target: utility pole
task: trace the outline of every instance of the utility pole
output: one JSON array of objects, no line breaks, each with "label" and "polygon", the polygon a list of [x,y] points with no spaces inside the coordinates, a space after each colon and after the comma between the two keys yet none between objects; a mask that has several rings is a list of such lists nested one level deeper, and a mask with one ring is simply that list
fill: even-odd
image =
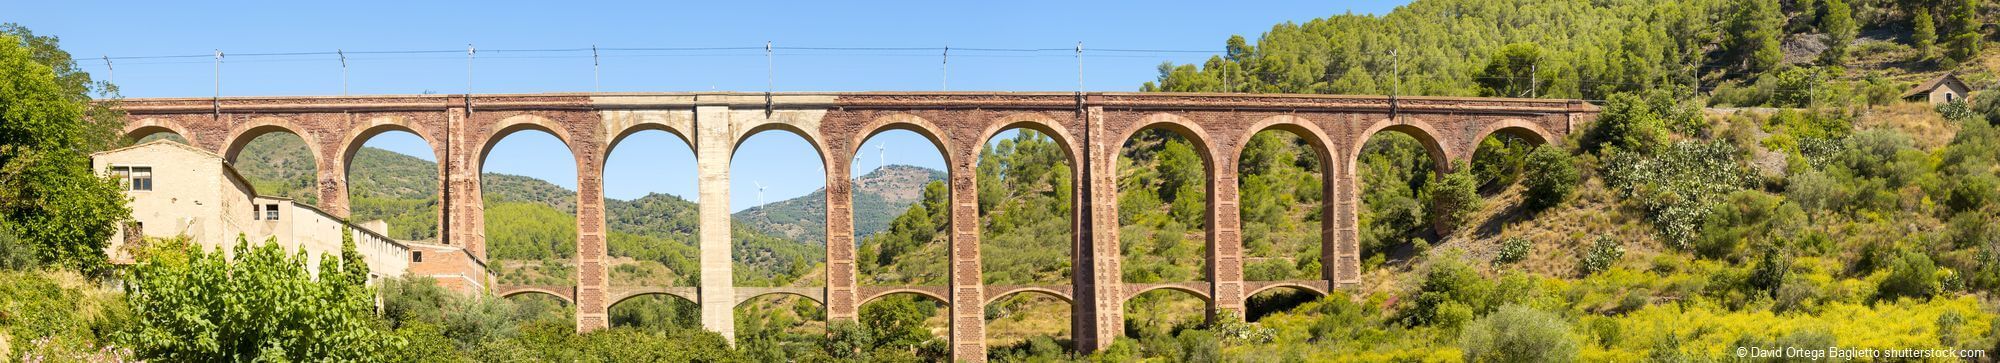
[{"label": "utility pole", "polygon": [[770,41],[766,41],[765,48],[767,59],[767,94],[774,91],[775,83],[774,76],[775,78],[775,67],[773,55],[773,43]]},{"label": "utility pole", "polygon": [[224,53],[218,49],[214,51],[214,68],[213,72],[214,84],[214,97],[219,103],[220,80],[220,65],[224,58]]},{"label": "utility pole", "polygon": [[1538,94],[1538,70],[1539,62],[1531,65],[1530,80],[1531,82],[1528,91],[1528,98],[1537,98]]},{"label": "utility pole", "polygon": [[1392,59],[1392,88],[1389,94],[1391,119],[1393,123],[1399,116],[1399,112],[1398,95],[1400,91],[1400,59],[1398,53],[1399,48],[1392,48],[1390,52]]},{"label": "utility pole", "polygon": [[942,90],[949,91],[949,48],[947,45],[943,50],[941,57],[942,71],[943,78],[942,86]]},{"label": "utility pole", "polygon": [[344,50],[337,49],[336,53],[338,54],[341,66],[342,92],[342,96],[349,96],[348,68],[347,61],[344,54]]},{"label": "utility pole", "polygon": [[476,53],[476,48],[470,43],[468,43],[467,62],[467,85],[466,90],[467,100],[468,104],[473,92],[473,66]]},{"label": "utility pole", "polygon": [[1075,52],[1075,57],[1077,65],[1077,91],[1080,96],[1084,91],[1083,61],[1082,57],[1084,48],[1083,49],[1083,44],[1080,40],[1076,45]]},{"label": "utility pole", "polygon": [[600,63],[598,47],[593,44],[591,49],[593,60],[593,93],[601,92],[601,82]]},{"label": "utility pole", "polygon": [[108,57],[108,55],[104,55],[103,58],[107,68],[107,80],[115,84],[115,70],[113,66],[112,62]]}]

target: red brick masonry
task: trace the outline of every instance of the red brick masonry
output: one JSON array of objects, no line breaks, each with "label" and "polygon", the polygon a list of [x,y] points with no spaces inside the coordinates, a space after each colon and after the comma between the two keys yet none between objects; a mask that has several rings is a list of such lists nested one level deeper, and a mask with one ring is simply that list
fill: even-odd
[{"label": "red brick masonry", "polygon": [[[1044,293],[1073,303],[1073,339],[1085,350],[1103,347],[1121,334],[1123,301],[1154,288],[1187,291],[1210,302],[1210,314],[1242,310],[1248,296],[1268,288],[1291,287],[1320,293],[1359,282],[1355,162],[1367,137],[1384,130],[1404,131],[1425,143],[1442,169],[1470,157],[1481,139],[1500,131],[1538,142],[1555,142],[1598,114],[1598,108],[1577,100],[1287,95],[1136,93],[870,92],[864,93],[680,93],[191,98],[125,100],[131,137],[169,131],[232,159],[244,144],[262,134],[281,131],[299,134],[317,156],[321,208],[339,217],[348,215],[346,164],[369,137],[387,131],[407,131],[428,140],[441,164],[437,186],[443,193],[442,234],[446,245],[465,248],[460,254],[430,253],[412,272],[485,276],[485,271],[468,271],[485,257],[479,174],[486,151],[507,134],[522,130],[544,130],[563,140],[575,155],[578,173],[578,286],[487,287],[499,295],[536,292],[556,295],[575,304],[579,331],[606,327],[608,305],[633,296],[658,293],[703,302],[705,326],[732,336],[730,305],[764,294],[795,294],[823,302],[830,319],[854,319],[859,304],[887,293],[906,292],[939,298],[951,306],[951,342],[957,359],[984,360],[984,305],[1010,293]],[[757,288],[728,286],[728,216],[703,219],[702,245],[723,247],[703,254],[704,274],[723,273],[697,287],[608,287],[602,191],[602,162],[620,138],[640,130],[665,130],[689,139],[703,165],[720,164],[721,175],[701,175],[704,195],[727,195],[727,161],[735,143],[762,129],[795,132],[819,149],[827,180],[827,286],[823,288]],[[857,286],[848,171],[856,148],[869,136],[890,129],[911,130],[934,140],[947,161],[951,190],[951,285],[890,288]],[[981,143],[1011,127],[1047,133],[1070,151],[1077,191],[1072,285],[1054,286],[984,286],[981,281],[973,166]],[[1209,261],[1207,281],[1163,284],[1127,284],[1120,281],[1115,162],[1123,141],[1144,128],[1164,128],[1185,135],[1209,161]],[[1271,129],[1291,131],[1313,144],[1329,169],[1323,244],[1324,279],[1301,281],[1243,281],[1236,158],[1252,134]],[[705,210],[727,210],[726,202],[700,198]]]}]

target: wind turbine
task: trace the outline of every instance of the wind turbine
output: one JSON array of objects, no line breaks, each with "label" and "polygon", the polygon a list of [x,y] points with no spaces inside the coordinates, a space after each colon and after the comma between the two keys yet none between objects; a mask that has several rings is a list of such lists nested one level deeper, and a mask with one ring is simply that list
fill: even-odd
[{"label": "wind turbine", "polygon": [[886,166],[886,144],[878,144],[878,169],[885,168]]}]

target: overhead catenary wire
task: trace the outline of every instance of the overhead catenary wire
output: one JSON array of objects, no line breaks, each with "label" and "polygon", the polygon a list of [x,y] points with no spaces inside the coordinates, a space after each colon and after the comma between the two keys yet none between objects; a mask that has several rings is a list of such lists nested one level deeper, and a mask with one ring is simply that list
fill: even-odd
[{"label": "overhead catenary wire", "polygon": [[[601,91],[602,67],[606,58],[692,57],[731,57],[754,56],[752,51],[763,50],[767,63],[767,92],[775,92],[775,57],[780,56],[815,57],[940,57],[941,89],[950,90],[950,61],[952,57],[979,58],[1048,58],[1070,56],[1077,62],[1078,92],[1085,90],[1083,58],[1155,58],[1161,55],[1207,53],[1213,51],[1186,49],[1107,48],[1093,54],[1083,53],[1081,41],[1071,48],[911,46],[814,46],[780,47],[769,41],[762,46],[652,46],[606,47],[594,44],[587,47],[511,48],[486,49],[487,57],[479,57],[480,49],[469,42],[464,50],[432,49],[361,49],[349,51],[342,48],[331,51],[252,51],[227,53],[228,61],[243,63],[308,63],[334,60],[328,65],[341,67],[341,95],[351,95],[352,62],[375,63],[384,61],[443,60],[462,50],[465,54],[466,70],[465,93],[470,94],[476,91],[476,64],[482,60],[576,59],[590,56],[592,64],[592,91]],[[115,78],[115,65],[185,64],[205,61],[212,62],[213,96],[219,99],[221,86],[220,69],[225,59],[223,50],[215,49],[210,54],[102,55],[109,80]],[[195,60],[196,57],[213,57],[209,60]]]}]

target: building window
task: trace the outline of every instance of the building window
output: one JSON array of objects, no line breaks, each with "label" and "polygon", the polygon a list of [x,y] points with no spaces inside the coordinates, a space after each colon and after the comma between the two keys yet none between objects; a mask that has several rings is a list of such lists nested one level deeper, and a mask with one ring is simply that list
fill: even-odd
[{"label": "building window", "polygon": [[118,179],[124,188],[129,191],[149,191],[153,190],[153,179],[150,167],[140,166],[113,166],[110,172],[113,178]]},{"label": "building window", "polygon": [[423,262],[423,256],[421,251],[412,251],[411,256],[412,262],[419,263]]},{"label": "building window", "polygon": [[270,220],[274,221],[280,219],[279,208],[279,204],[266,204],[264,210],[263,220]]}]

